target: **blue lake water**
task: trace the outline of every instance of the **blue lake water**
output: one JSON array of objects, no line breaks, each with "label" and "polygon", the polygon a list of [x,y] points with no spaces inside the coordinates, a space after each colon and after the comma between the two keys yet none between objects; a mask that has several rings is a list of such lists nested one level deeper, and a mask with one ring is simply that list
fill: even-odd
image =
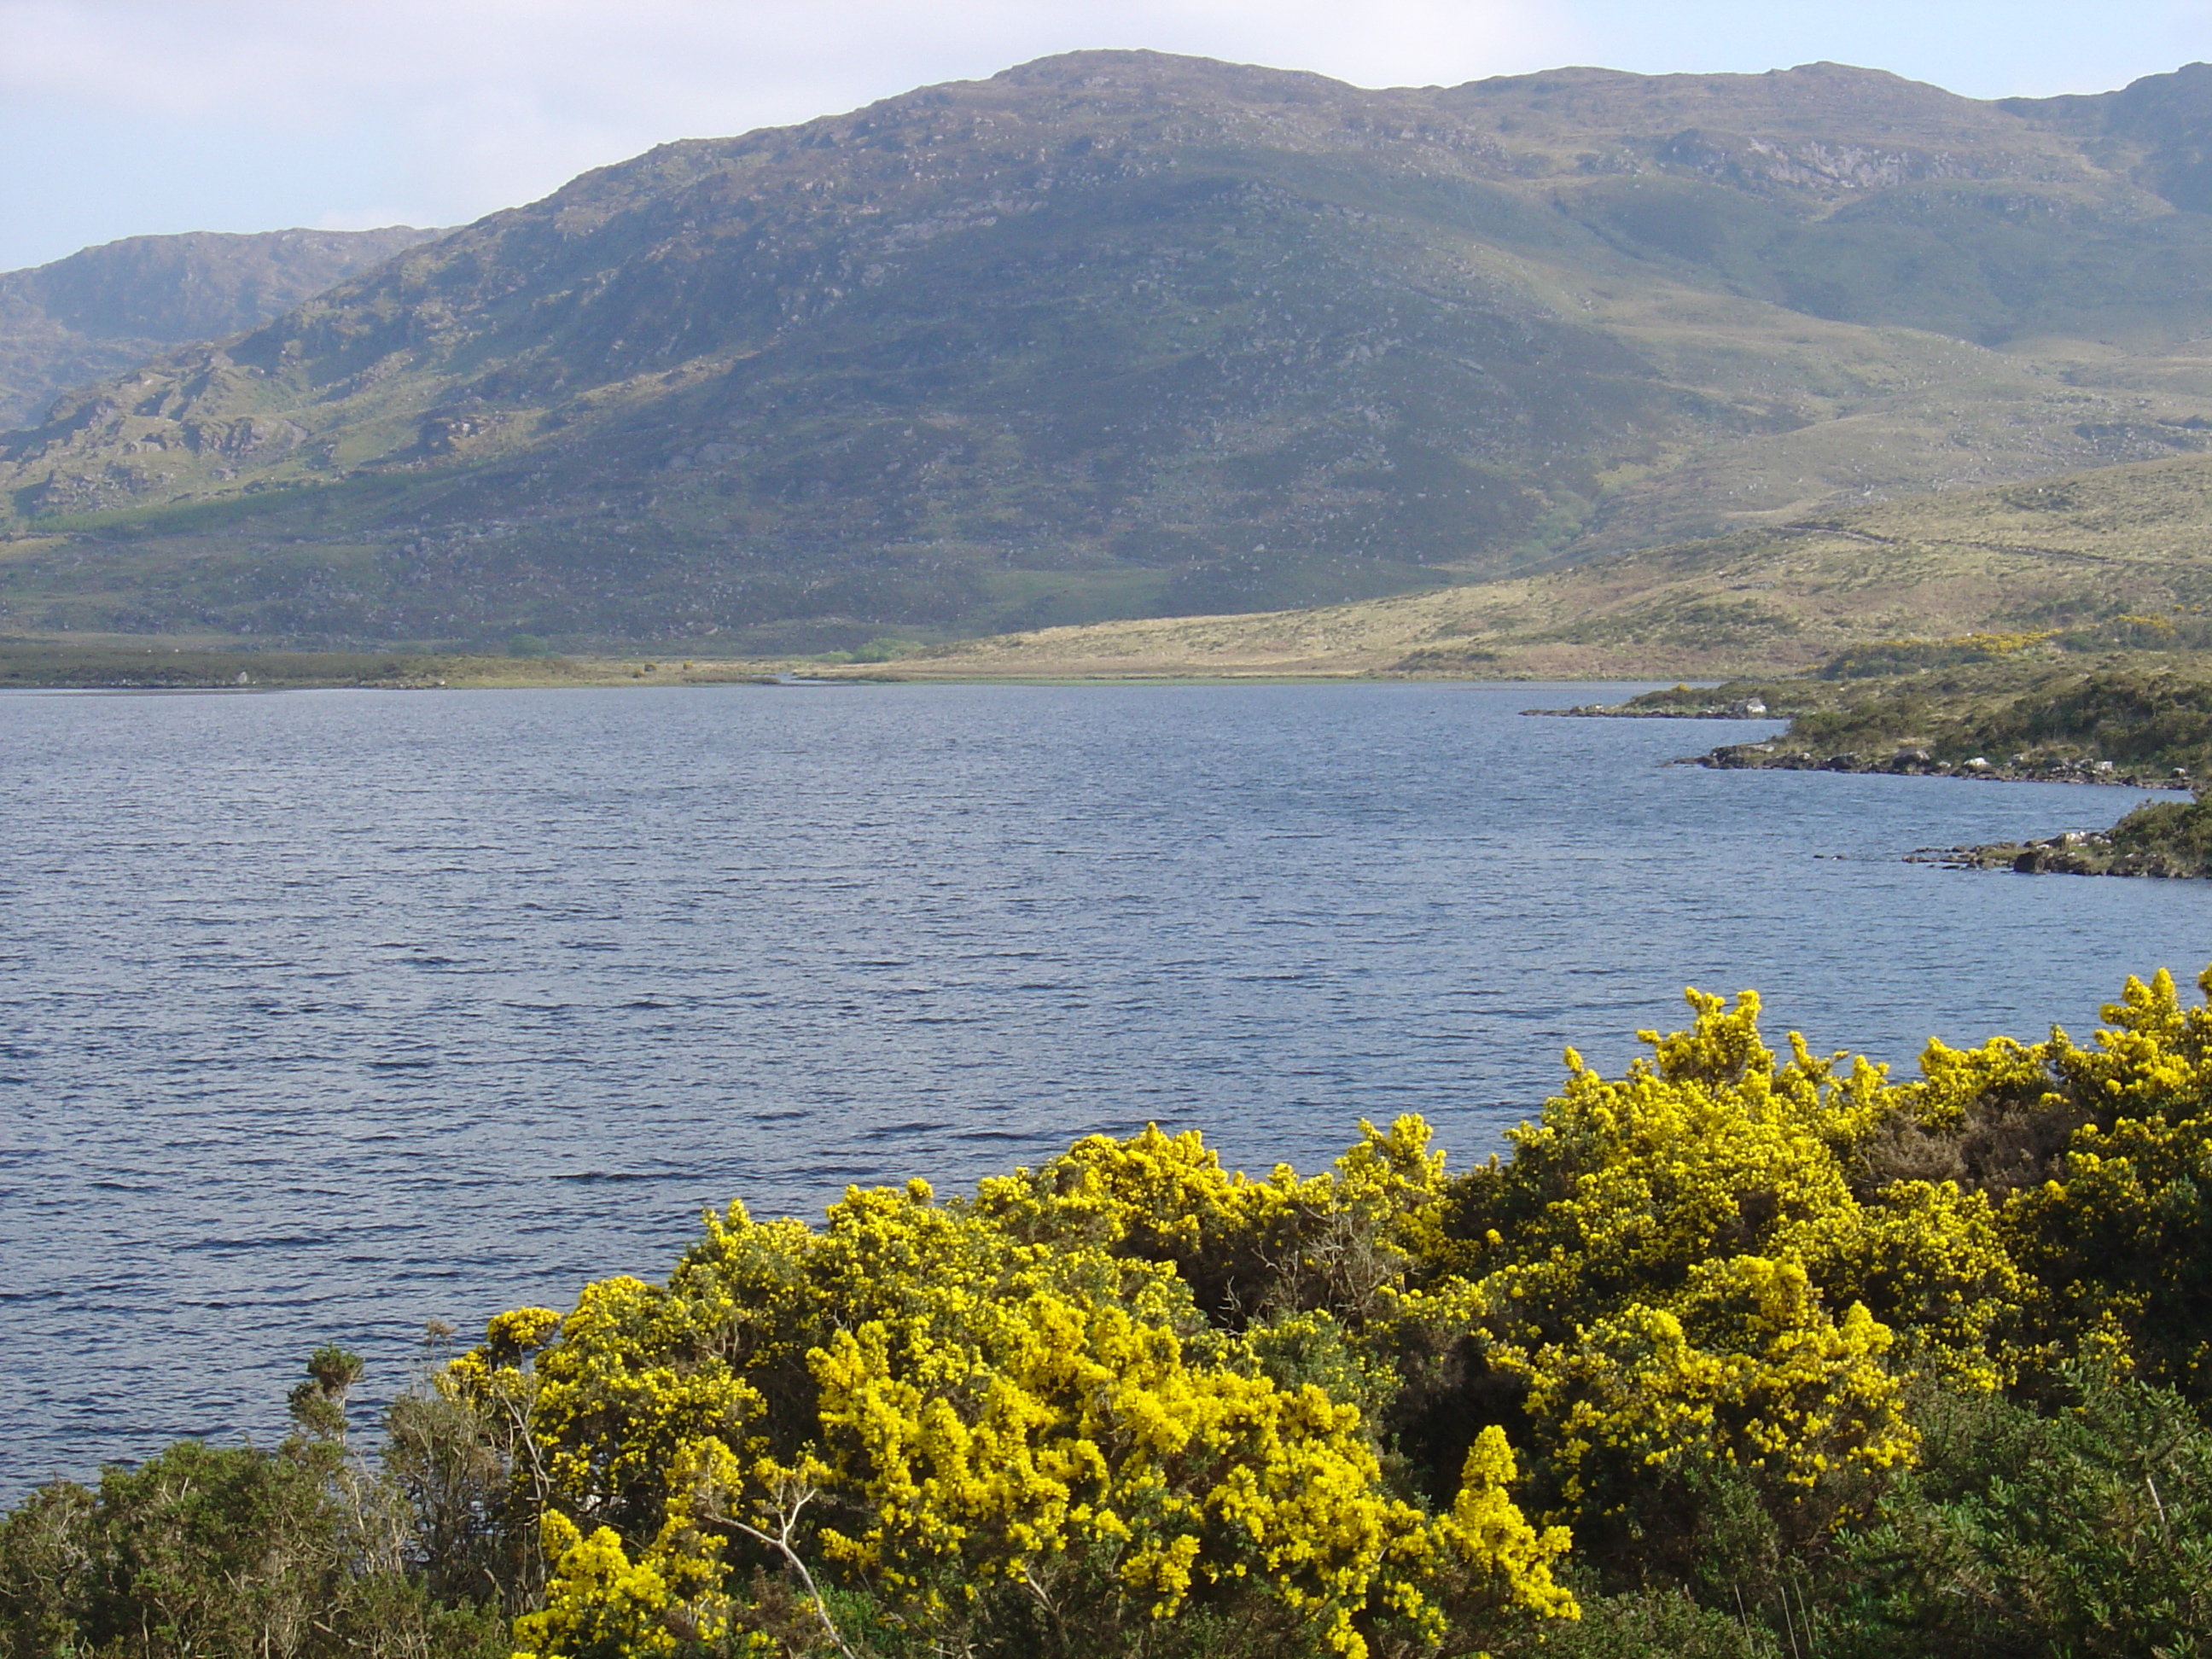
[{"label": "blue lake water", "polygon": [[9,803],[0,848],[0,1496],[188,1434],[275,1436],[300,1358],[325,1339],[361,1349],[385,1390],[404,1380],[425,1320],[471,1328],[504,1305],[568,1303],[587,1277],[661,1272],[708,1205],[811,1214],[850,1183],[927,1176],[948,1191],[1099,1130],[1201,1126],[1242,1165],[1325,1163],[1367,1118],[1425,1113],[1461,1162],[1541,1104],[1569,1042],[1607,1067],[1631,1057],[1637,1028],[1678,1023],[1681,986],[1764,991],[1772,1030],[1908,1064],[1926,1039],[2088,1029],[2129,973],[2212,959],[2212,885],[1966,873],[1900,862],[1911,848],[2107,824],[2137,798],[2120,790],[1662,766],[1768,725],[1522,719],[1518,710],[1617,695],[1619,687],[1423,685],[732,689],[0,697]]}]

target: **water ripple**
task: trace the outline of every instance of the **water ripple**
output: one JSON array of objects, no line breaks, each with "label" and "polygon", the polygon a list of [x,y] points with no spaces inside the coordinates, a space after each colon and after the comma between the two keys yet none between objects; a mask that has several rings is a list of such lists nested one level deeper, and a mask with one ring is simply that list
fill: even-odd
[{"label": "water ripple", "polygon": [[0,849],[0,1106],[11,1129],[0,1150],[0,1495],[185,1434],[274,1436],[300,1358],[325,1339],[362,1348],[380,1390],[404,1379],[427,1319],[471,1328],[503,1305],[567,1303],[587,1276],[660,1273],[710,1206],[811,1214],[848,1183],[927,1177],[945,1192],[1094,1132],[1201,1126],[1244,1166],[1323,1163],[1366,1117],[1422,1111],[1462,1162],[1541,1103],[1568,1042],[1608,1066],[1634,1053],[1633,1030],[1674,1021],[1681,985],[1763,988],[1777,1024],[1907,1063],[1926,1039],[2087,1026],[2127,971],[2212,958],[2212,886],[1969,875],[1897,862],[1913,846],[2039,836],[2110,822],[2133,798],[2107,789],[1663,768],[1658,761],[1744,734],[1741,726],[1520,720],[1530,702],[1596,701],[1604,688],[1405,686],[771,689],[143,697],[0,695],[0,735],[14,779]]}]

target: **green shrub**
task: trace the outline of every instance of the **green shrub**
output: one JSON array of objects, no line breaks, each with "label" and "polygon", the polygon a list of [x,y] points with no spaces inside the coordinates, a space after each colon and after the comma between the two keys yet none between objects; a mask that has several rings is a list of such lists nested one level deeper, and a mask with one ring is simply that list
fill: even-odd
[{"label": "green shrub", "polygon": [[2185,1659],[2212,1653],[2212,1435],[2177,1394],[2076,1367],[2079,1402],[2047,1416],[1991,1396],[1936,1395],[1915,1413],[1924,1437],[1923,1462],[1883,1502],[1873,1524],[1843,1541],[1827,1651],[1869,1658],[1895,1655],[2135,1656]]},{"label": "green shrub", "polygon": [[302,1431],[273,1450],[180,1441],[138,1468],[108,1467],[94,1489],[63,1480],[40,1488],[0,1522],[0,1659],[475,1659],[506,1654],[506,1621],[465,1596],[441,1601],[407,1564],[411,1519],[392,1488],[349,1456],[344,1445],[344,1395],[361,1371],[359,1358],[328,1345],[314,1354],[290,1404]]}]

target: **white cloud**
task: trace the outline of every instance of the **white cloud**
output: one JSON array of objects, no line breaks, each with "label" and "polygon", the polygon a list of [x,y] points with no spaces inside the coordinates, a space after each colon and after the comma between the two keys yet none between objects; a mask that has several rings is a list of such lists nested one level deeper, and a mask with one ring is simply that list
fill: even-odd
[{"label": "white cloud", "polygon": [[666,103],[717,107],[738,93],[885,73],[908,85],[908,64],[969,58],[1000,67],[1022,57],[1087,46],[1142,46],[1321,70],[1367,83],[1462,78],[1541,53],[1568,37],[1560,7],[1519,0],[975,0],[955,7],[892,0],[387,0],[372,6],[301,3],[300,0],[0,0],[0,88],[15,94],[94,96],[196,114],[242,95],[296,112],[318,108],[326,98],[429,96],[495,86],[527,87],[532,98],[577,97],[586,107],[642,112]]},{"label": "white cloud", "polygon": [[[12,146],[50,144],[67,159],[58,173],[19,155],[6,206],[24,234],[44,207],[26,179],[98,177],[102,145],[116,148],[117,209],[142,214],[158,194],[146,171],[175,170],[178,212],[216,198],[210,175],[233,169],[240,203],[286,196],[294,206],[259,210],[261,222],[362,223],[390,213],[418,223],[452,222],[545,193],[574,173],[675,137],[720,135],[811,118],[937,80],[985,76],[1039,55],[1091,46],[1147,47],[1315,70],[1369,84],[1455,81],[1553,61],[1571,40],[1540,0],[974,0],[955,5],[901,0],[0,0],[0,98]],[[83,240],[84,203],[58,212],[56,235]],[[310,176],[323,180],[320,197],[299,200]],[[182,226],[120,223],[110,234]]]}]

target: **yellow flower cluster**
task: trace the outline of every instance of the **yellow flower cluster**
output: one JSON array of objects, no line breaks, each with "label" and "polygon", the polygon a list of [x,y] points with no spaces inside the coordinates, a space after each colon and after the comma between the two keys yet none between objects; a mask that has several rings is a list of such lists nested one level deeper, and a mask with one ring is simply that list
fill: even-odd
[{"label": "yellow flower cluster", "polygon": [[[1033,1599],[1048,1618],[1071,1599],[1121,1598],[1139,1619],[1171,1618],[1192,1596],[1249,1590],[1310,1623],[1334,1652],[1366,1653],[1362,1620],[1385,1615],[1433,1634],[1443,1627],[1431,1587],[1443,1571],[1477,1577],[1491,1605],[1571,1617],[1575,1606],[1550,1573],[1568,1535],[1528,1526],[1508,1494],[1515,1462],[1500,1433],[1478,1443],[1453,1510],[1439,1516],[1389,1484],[1358,1395],[1367,1383],[1326,1316],[1292,1310],[1231,1330],[1203,1317],[1175,1258],[1217,1260],[1224,1287],[1252,1289],[1260,1275],[1347,1284],[1343,1238],[1435,1203],[1443,1170],[1411,1121],[1366,1137],[1328,1176],[1253,1182],[1226,1172],[1194,1136],[1086,1142],[1046,1170],[989,1184],[974,1205],[940,1206],[926,1186],[848,1193],[818,1230],[717,1217],[661,1288],[621,1278],[590,1285],[549,1346],[550,1318],[512,1314],[449,1370],[449,1386],[526,1417],[516,1478],[540,1483],[550,1573],[544,1606],[518,1627],[529,1655],[665,1655],[676,1632],[730,1632],[741,1620],[732,1563],[812,1563],[927,1625],[954,1620],[994,1584]],[[1320,1367],[1320,1381],[1273,1376],[1289,1352]]]},{"label": "yellow flower cluster", "polygon": [[677,1627],[669,1620],[677,1601],[668,1583],[652,1565],[630,1561],[619,1535],[611,1528],[599,1527],[587,1539],[565,1515],[555,1510],[544,1517],[544,1546],[557,1566],[547,1606],[517,1620],[517,1659],[538,1659],[538,1654],[615,1650],[638,1659],[662,1659],[678,1651]]},{"label": "yellow flower cluster", "polygon": [[1784,1060],[1759,1039],[1757,997],[1747,993],[1733,1006],[1692,991],[1692,1024],[1669,1036],[1643,1033],[1656,1052],[1620,1079],[1601,1077],[1571,1052],[1564,1091],[1512,1137],[1512,1157],[1469,1173],[1429,1261],[1433,1271],[1401,1300],[1407,1320],[1473,1328],[1485,1339],[1488,1364],[1526,1389],[1524,1408],[1568,1511],[1602,1511],[1666,1472],[1713,1456],[1752,1473],[1780,1497],[1810,1492],[1833,1472],[1882,1470],[1911,1458],[1915,1442],[1900,1409],[1903,1380],[1917,1369],[1993,1387],[2002,1376],[1996,1325],[2023,1292],[1987,1200],[1950,1182],[1893,1182],[1865,1192],[1855,1154],[1903,1102],[1879,1067],[1814,1056],[1794,1034]]},{"label": "yellow flower cluster", "polygon": [[[663,1285],[617,1278],[590,1285],[565,1318],[541,1308],[502,1314],[441,1382],[502,1435],[518,1510],[541,1528],[544,1594],[516,1629],[524,1659],[770,1650],[746,1596],[755,1571],[787,1573],[822,1634],[842,1644],[824,1588],[951,1651],[979,1607],[1018,1602],[1041,1629],[1134,1632],[1196,1604],[1265,1606],[1354,1657],[1382,1631],[1404,1652],[1503,1620],[1577,1616],[1553,1571],[1571,1544],[1564,1520],[1622,1534],[1717,1472],[1749,1486],[1784,1531],[1806,1539],[1863,1505],[1917,1452],[1903,1401],[1914,1378],[1986,1390],[2086,1345],[2114,1363],[2212,1396],[2212,1347],[2198,1339],[2212,1296],[2212,1006],[2183,1009],[2167,975],[2130,984],[2094,1041],[1929,1048],[1917,1080],[1759,1038],[1757,998],[1690,995],[1692,1020],[1616,1078],[1569,1056],[1564,1087],[1498,1158],[1451,1178],[1418,1119],[1374,1128],[1322,1175],[1234,1173],[1194,1134],[1089,1138],[1045,1164],[982,1182],[973,1200],[940,1204],[926,1184],[848,1193],[819,1226],[715,1216]],[[1554,1513],[1533,1524],[1513,1495],[1524,1466]]]},{"label": "yellow flower cluster", "polygon": [[1464,1462],[1460,1488],[1450,1512],[1441,1520],[1437,1529],[1442,1540],[1459,1562],[1484,1577],[1498,1601],[1547,1617],[1576,1618],[1578,1610],[1567,1589],[1553,1581],[1549,1566],[1569,1549],[1572,1537],[1565,1527],[1534,1528],[1508,1495],[1518,1475],[1516,1457],[1502,1428],[1493,1425],[1479,1431]]},{"label": "yellow flower cluster", "polygon": [[1419,1118],[1398,1119],[1386,1133],[1363,1121],[1360,1140],[1327,1171],[1305,1180],[1280,1164],[1262,1182],[1226,1170],[1194,1131],[1171,1137],[1153,1127],[1125,1141],[1094,1135],[1041,1168],[981,1182],[975,1209],[1019,1237],[1092,1243],[1117,1255],[1172,1263],[1206,1311],[1234,1326],[1285,1307],[1324,1308],[1354,1318],[1375,1313],[1380,1288],[1401,1276],[1410,1245],[1433,1231],[1445,1188],[1443,1155],[1429,1152],[1430,1130]]},{"label": "yellow flower cluster", "polygon": [[[2080,1119],[2052,1177],[2024,1188],[2008,1200],[2004,1219],[2014,1253],[2048,1292],[2047,1333],[2056,1346],[2091,1340],[2115,1363],[2203,1401],[2212,1399],[2212,1343],[2202,1336],[2212,1297],[2212,1006],[2180,1006],[2172,977],[2162,970],[2148,983],[2130,978],[2122,1000],[2101,1011],[2111,1024],[2084,1048],[2055,1028],[2048,1042],[2006,1054],[2016,1096],[2029,1093],[2022,1081],[2043,1081],[2037,1107]],[[1952,1066],[1953,1109],[1974,1060],[1957,1055]],[[2212,969],[2198,985],[2212,998]]]}]

